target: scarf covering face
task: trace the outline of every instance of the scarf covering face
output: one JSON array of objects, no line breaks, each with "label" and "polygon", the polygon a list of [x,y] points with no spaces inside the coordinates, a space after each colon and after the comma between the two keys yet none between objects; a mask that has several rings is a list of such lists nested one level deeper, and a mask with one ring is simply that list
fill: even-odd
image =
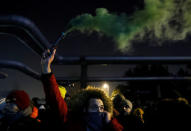
[{"label": "scarf covering face", "polygon": [[104,114],[100,112],[89,112],[91,113],[86,113],[84,119],[86,123],[87,131],[102,131],[104,126]]},{"label": "scarf covering face", "polygon": [[23,117],[29,116],[32,112],[32,107],[30,106],[28,107],[24,110],[20,111],[18,111],[14,108],[5,108],[3,111],[3,113],[4,117],[8,124],[9,125],[13,124],[13,123]]},{"label": "scarf covering face", "polygon": [[23,117],[23,114],[20,112],[6,112],[4,115],[6,121],[8,125],[10,125],[14,123],[16,121],[22,117]]}]

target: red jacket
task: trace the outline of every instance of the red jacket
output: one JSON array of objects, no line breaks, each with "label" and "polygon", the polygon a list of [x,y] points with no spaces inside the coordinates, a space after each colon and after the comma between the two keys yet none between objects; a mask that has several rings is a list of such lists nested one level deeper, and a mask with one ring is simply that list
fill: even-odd
[{"label": "red jacket", "polygon": [[[55,74],[49,73],[51,74],[42,75],[42,80],[44,88],[46,98],[47,102],[54,111],[62,123],[63,125],[63,127],[67,128],[68,131],[85,131],[86,129],[86,127],[83,121],[80,120],[80,118],[71,117],[72,114],[68,115],[68,110],[67,105],[63,98],[62,97],[58,88],[58,83],[57,85],[56,79],[54,75]],[[107,130],[114,131],[122,131],[123,129],[122,124],[121,126],[115,118],[113,118],[109,124],[107,126]]]}]

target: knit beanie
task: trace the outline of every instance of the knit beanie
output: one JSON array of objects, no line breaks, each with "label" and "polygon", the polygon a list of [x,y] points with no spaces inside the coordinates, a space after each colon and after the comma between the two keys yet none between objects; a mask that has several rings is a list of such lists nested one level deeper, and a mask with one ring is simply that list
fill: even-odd
[{"label": "knit beanie", "polygon": [[6,99],[11,101],[14,100],[14,101],[17,105],[19,108],[19,109],[23,110],[27,108],[30,104],[30,100],[29,96],[25,91],[21,90],[15,90],[13,91],[9,94],[8,95]]}]

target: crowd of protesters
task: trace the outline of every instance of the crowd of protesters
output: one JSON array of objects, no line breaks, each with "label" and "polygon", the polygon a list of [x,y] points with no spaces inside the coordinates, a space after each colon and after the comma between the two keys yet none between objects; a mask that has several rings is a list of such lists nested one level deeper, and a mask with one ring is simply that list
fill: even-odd
[{"label": "crowd of protesters", "polygon": [[191,107],[188,100],[182,97],[160,99],[151,107],[146,109],[139,107],[135,101],[129,99],[127,95],[123,91],[115,93],[110,98],[103,90],[96,88],[90,88],[82,89],[74,95],[69,97],[66,94],[67,90],[58,84],[54,75],[51,69],[51,64],[54,58],[56,51],[55,49],[50,56],[49,50],[45,51],[41,60],[42,70],[42,74],[41,79],[45,95],[45,101],[38,98],[30,99],[29,95],[24,90],[15,90],[9,93],[6,98],[0,101],[1,108],[0,109],[0,131],[14,131],[18,130],[22,131],[27,130],[42,130],[85,131],[134,131],[173,130],[187,130],[191,129],[190,123],[191,115]]}]

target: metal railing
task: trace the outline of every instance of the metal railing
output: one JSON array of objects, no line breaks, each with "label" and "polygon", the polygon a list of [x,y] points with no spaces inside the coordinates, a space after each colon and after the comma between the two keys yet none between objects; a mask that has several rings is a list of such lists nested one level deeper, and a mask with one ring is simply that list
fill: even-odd
[{"label": "metal railing", "polygon": [[37,72],[32,69],[26,65],[20,62],[14,61],[10,61],[6,60],[2,61],[1,59],[0,64],[0,69],[3,68],[13,69],[16,70],[20,71],[25,74],[30,76],[35,79],[39,80],[40,78],[40,73]]},{"label": "metal railing", "polygon": [[30,20],[24,17],[20,16],[12,15],[8,15],[10,16],[0,16],[0,33],[3,34],[7,34],[15,37],[21,41],[23,43],[31,48],[36,53],[40,55],[41,55],[44,50],[45,49],[50,47],[50,43],[49,42],[46,38],[40,31],[38,27]]},{"label": "metal railing", "polygon": [[[54,64],[63,65],[81,65],[81,76],[78,78],[68,78],[60,77],[62,78],[57,78],[58,81],[62,80],[63,81],[81,81],[81,84],[83,88],[85,87],[87,82],[90,81],[118,81],[141,80],[190,80],[191,78],[189,76],[185,77],[136,77],[121,78],[115,77],[111,78],[107,77],[92,78],[88,78],[87,73],[88,65],[105,64],[143,64],[147,63],[156,64],[187,64],[191,63],[191,57],[136,57],[66,57],[60,56],[57,54],[55,58],[56,59]],[[27,46],[35,52],[40,55],[41,55],[44,50],[51,47],[51,45],[46,38],[40,31],[36,25],[31,21],[28,19],[21,16],[17,16],[13,15],[11,16],[0,16],[0,33],[3,34],[8,34],[14,36],[20,40]],[[40,73],[38,73],[22,63],[21,63],[14,61],[0,61],[0,68],[3,68],[16,69],[38,80],[40,79]]]}]

